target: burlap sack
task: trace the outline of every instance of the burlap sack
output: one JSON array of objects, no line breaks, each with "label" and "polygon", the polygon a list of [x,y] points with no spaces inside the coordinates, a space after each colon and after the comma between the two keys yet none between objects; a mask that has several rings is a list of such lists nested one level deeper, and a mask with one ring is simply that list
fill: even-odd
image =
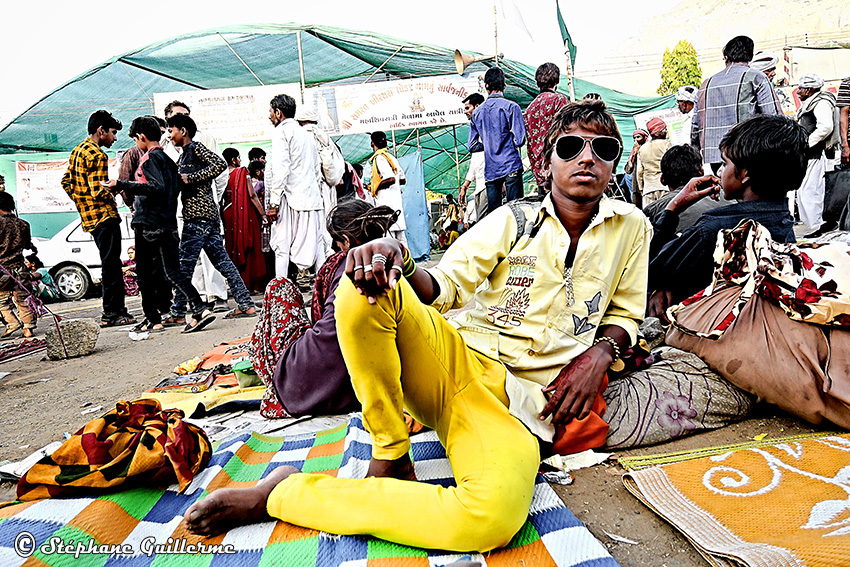
[{"label": "burlap sack", "polygon": [[667,344],[695,354],[704,360],[715,371],[738,387],[814,424],[827,420],[845,428],[850,428],[850,331],[790,320],[781,308],[756,295],[749,299],[738,316],[717,340],[701,338],[685,333],[683,329],[705,333],[718,327],[728,316],[741,293],[741,286],[728,286],[697,302],[679,309],[675,315],[677,326],[670,327],[666,339]]}]

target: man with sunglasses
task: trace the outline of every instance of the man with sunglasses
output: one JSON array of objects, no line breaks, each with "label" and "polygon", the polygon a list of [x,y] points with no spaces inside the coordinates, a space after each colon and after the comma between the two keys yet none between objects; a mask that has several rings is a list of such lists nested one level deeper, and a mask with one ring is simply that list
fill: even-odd
[{"label": "man with sunglasses", "polygon": [[[186,511],[186,524],[192,532],[209,535],[230,526],[278,518],[294,524],[335,533],[372,535],[405,545],[461,551],[485,551],[507,544],[527,519],[540,457],[553,451],[572,452],[603,445],[608,427],[602,419],[607,368],[634,342],[645,307],[648,252],[652,228],[636,207],[603,196],[622,149],[616,123],[599,99],[570,104],[556,115],[544,145],[544,168],[552,190],[541,202],[522,201],[490,213],[453,244],[435,269],[418,269],[407,251],[394,239],[382,238],[348,251],[346,274],[336,291],[335,307],[339,344],[373,442],[368,478],[354,480],[299,473],[296,468],[281,466],[254,488],[216,491]],[[444,487],[416,482],[402,406],[420,421],[436,430],[452,465],[457,486]],[[467,305],[474,296],[476,306],[447,321],[441,313]]]},{"label": "man with sunglasses", "polygon": [[525,142],[526,132],[522,112],[518,104],[504,98],[503,92],[506,86],[504,72],[498,67],[492,67],[486,72],[484,82],[489,96],[471,115],[467,148],[470,153],[483,151],[485,159],[485,174],[488,205],[488,212],[492,212],[502,204],[503,189],[508,202],[521,198],[524,193],[522,183],[522,162],[519,149]]}]

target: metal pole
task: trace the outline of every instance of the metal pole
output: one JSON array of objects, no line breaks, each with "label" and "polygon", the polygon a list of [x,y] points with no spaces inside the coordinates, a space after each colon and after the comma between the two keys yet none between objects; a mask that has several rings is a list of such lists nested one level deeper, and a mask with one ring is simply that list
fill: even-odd
[{"label": "metal pole", "polygon": [[397,49],[377,68],[362,82],[366,83],[386,65],[389,61],[405,47],[404,44]]},{"label": "metal pole", "polygon": [[454,146],[455,160],[458,190],[460,190],[461,184],[461,175],[459,165],[460,164],[458,151],[457,146],[456,127],[454,124],[452,127],[453,132]]},{"label": "metal pole", "polygon": [[571,102],[575,102],[575,95],[573,79],[573,72],[571,56],[567,43],[565,41],[566,70],[568,83],[569,94],[569,98]]},{"label": "metal pole", "polygon": [[395,130],[391,130],[391,135],[393,146],[393,154],[396,158],[397,156],[397,150],[396,143]]},{"label": "metal pole", "polygon": [[498,67],[499,60],[498,37],[498,13],[496,4],[495,0],[494,1],[494,30],[495,52],[495,62]]},{"label": "metal pole", "polygon": [[305,70],[304,66],[302,46],[301,37],[301,32],[300,30],[296,33],[297,41],[297,47],[300,70],[301,93],[302,99],[302,104],[304,103],[305,83]]},{"label": "metal pole", "polygon": [[232,52],[237,58],[261,85],[264,86],[264,83],[239,55],[231,45],[224,37],[220,32],[216,32],[219,36],[225,43]]}]

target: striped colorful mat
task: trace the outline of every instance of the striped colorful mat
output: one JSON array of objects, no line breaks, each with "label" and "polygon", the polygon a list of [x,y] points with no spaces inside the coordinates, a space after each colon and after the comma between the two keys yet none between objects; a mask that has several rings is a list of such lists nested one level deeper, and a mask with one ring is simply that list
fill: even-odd
[{"label": "striped colorful mat", "polygon": [[[276,521],[238,528],[215,538],[203,539],[187,533],[181,525],[183,514],[192,503],[219,487],[249,487],[276,467],[289,463],[306,471],[350,478],[365,477],[371,453],[369,436],[358,416],[335,428],[319,433],[276,438],[247,432],[221,442],[207,467],[181,495],[175,486],[162,490],[142,488],[91,498],[45,500],[0,508],[0,565],[5,567],[34,566],[136,567],[141,566],[219,567],[236,566],[330,567],[441,566],[466,557],[488,566],[551,566],[614,567],[618,563],[566,507],[542,477],[538,476],[528,521],[506,548],[486,554],[466,556],[442,551],[410,548],[369,537],[335,536]],[[412,451],[417,477],[422,481],[447,486],[453,484],[450,465],[434,432],[430,431],[412,437]],[[191,547],[200,544],[214,548]]]}]

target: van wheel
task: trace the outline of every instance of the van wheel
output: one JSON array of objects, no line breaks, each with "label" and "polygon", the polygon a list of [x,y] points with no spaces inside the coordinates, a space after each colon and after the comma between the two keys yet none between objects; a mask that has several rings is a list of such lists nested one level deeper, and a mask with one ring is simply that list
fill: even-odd
[{"label": "van wheel", "polygon": [[58,269],[53,277],[59,292],[63,299],[68,300],[73,300],[82,299],[88,291],[91,283],[87,274],[81,267],[74,265],[68,265]]}]

